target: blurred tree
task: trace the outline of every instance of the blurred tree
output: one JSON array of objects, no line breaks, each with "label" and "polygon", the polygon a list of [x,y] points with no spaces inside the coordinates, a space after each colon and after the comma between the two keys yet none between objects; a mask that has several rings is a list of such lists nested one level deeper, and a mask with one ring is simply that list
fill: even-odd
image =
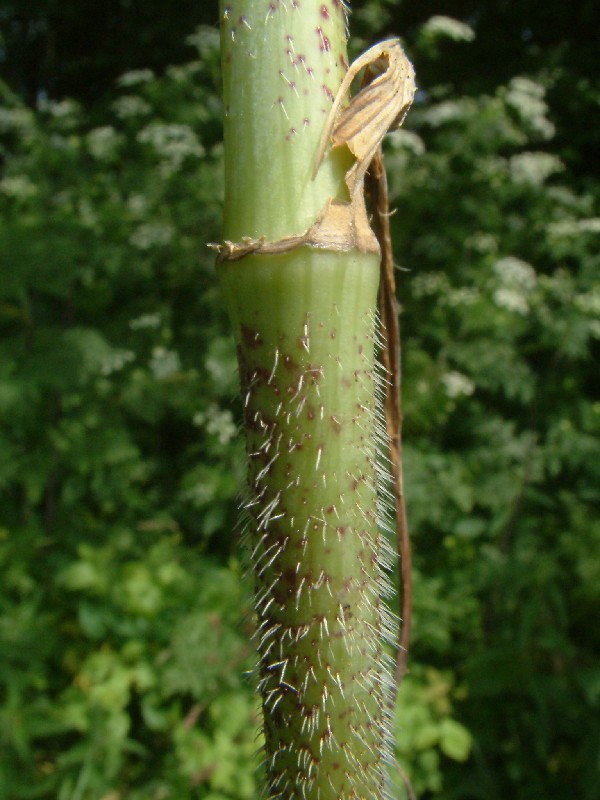
[{"label": "blurred tree", "polygon": [[[249,597],[235,555],[235,496],[242,473],[242,449],[236,426],[234,355],[205,242],[220,239],[222,168],[218,55],[213,27],[183,43],[194,13],[215,24],[216,8],[121,4],[113,12],[79,3],[8,3],[0,3],[2,76],[0,89],[0,797],[95,800],[100,797],[235,800],[253,797],[253,700],[239,674],[249,660],[248,632],[239,622]],[[390,138],[387,157],[393,203],[400,209],[393,220],[403,310],[407,493],[415,545],[415,635],[412,670],[399,701],[398,752],[420,798],[597,798],[600,715],[599,563],[600,313],[600,184],[592,165],[598,139],[597,4],[356,2],[352,23],[360,46],[390,32],[405,32],[422,91],[407,130]],[[91,35],[99,49],[80,50]]]}]

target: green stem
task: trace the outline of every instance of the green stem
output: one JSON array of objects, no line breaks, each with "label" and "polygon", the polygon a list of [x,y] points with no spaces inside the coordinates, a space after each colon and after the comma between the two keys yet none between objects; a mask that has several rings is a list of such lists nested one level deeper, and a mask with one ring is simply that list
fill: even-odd
[{"label": "green stem", "polygon": [[[383,543],[379,532],[376,461],[375,342],[379,262],[378,255],[301,247],[282,255],[251,255],[218,267],[238,346],[249,468],[248,510],[255,579],[260,688],[263,702],[267,783],[270,798],[314,800],[380,799],[383,795],[385,750],[388,743],[384,639],[390,632],[380,596],[384,582],[379,558]],[[341,149],[328,156],[314,181],[311,176],[320,135],[346,67],[344,8],[340,2],[236,0],[221,6],[225,101],[225,237],[237,243],[247,236],[272,240],[308,229],[331,198],[344,198],[344,178],[349,154]]]},{"label": "green stem", "polygon": [[349,159],[341,153],[333,154],[319,171],[315,181],[311,179],[319,137],[338,87],[347,69],[344,10],[340,2],[317,3],[313,0],[221,0],[222,18],[222,49],[225,113],[224,126],[226,195],[224,221],[224,237],[239,242],[243,236],[265,236],[271,240],[304,231],[315,219],[328,198],[344,192],[343,178]]}]

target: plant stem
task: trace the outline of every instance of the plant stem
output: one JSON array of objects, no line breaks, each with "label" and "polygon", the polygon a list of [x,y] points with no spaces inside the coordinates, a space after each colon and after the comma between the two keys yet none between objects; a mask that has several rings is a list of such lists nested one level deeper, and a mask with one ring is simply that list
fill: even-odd
[{"label": "plant stem", "polygon": [[244,236],[265,236],[271,240],[303,231],[314,221],[327,199],[344,190],[343,177],[348,165],[348,157],[339,152],[333,153],[314,180],[311,179],[317,145],[334,96],[347,68],[344,8],[338,0],[318,4],[315,0],[229,0],[222,2],[222,57],[224,81],[225,204],[224,221],[225,237],[238,242]]},{"label": "plant stem", "polygon": [[[378,526],[376,438],[381,430],[377,419],[374,375],[379,255],[354,249],[345,252],[302,246],[278,255],[252,255],[219,264],[219,272],[238,347],[249,469],[248,513],[255,585],[260,684],[263,706],[268,797],[310,800],[381,799],[384,791],[384,762],[388,740],[385,638],[393,638],[393,626],[381,602],[385,582],[380,561],[383,542]],[[225,101],[225,238],[239,243],[246,237],[272,240],[306,231],[331,199],[348,199],[343,177],[351,160],[347,148],[338,148],[326,158],[314,181],[312,175],[321,131],[346,68],[344,6],[339,2],[317,3],[312,0],[235,1],[221,6]]]}]

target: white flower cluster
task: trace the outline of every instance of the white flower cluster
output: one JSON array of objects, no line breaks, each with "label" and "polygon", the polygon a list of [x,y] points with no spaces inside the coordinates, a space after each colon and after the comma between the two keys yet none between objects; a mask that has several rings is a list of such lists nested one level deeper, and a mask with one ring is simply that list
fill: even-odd
[{"label": "white flower cluster", "polygon": [[425,22],[421,29],[424,33],[431,37],[445,37],[455,41],[460,41],[469,42],[475,40],[475,33],[472,27],[465,23],[451,17],[440,15],[434,15]]},{"label": "white flower cluster", "polygon": [[589,324],[590,335],[597,339],[600,339],[600,320],[592,320]]},{"label": "white flower cluster", "polygon": [[444,298],[445,304],[450,307],[454,307],[469,306],[474,304],[480,299],[481,295],[480,291],[475,287],[464,286],[450,290]]},{"label": "white flower cluster", "polygon": [[418,298],[445,293],[449,291],[450,287],[449,281],[444,273],[440,272],[426,272],[415,275],[411,282],[411,288],[413,296]]},{"label": "white flower cluster", "polygon": [[589,218],[578,221],[578,230],[583,233],[600,233],[600,218]]},{"label": "white flower cluster", "polygon": [[496,237],[489,233],[482,231],[477,231],[466,239],[465,244],[467,248],[471,249],[480,254],[495,254],[498,249],[498,242]]},{"label": "white flower cluster", "polygon": [[526,183],[532,185],[542,185],[548,177],[564,170],[564,165],[560,158],[554,155],[542,152],[524,152],[511,157],[509,161],[509,170],[514,181],[518,183]]},{"label": "white flower cluster", "polygon": [[512,256],[508,256],[498,260],[494,265],[493,269],[499,283],[493,294],[495,305],[525,316],[529,311],[529,304],[528,297],[537,284],[537,278],[535,270],[530,264]]},{"label": "white flower cluster", "polygon": [[200,427],[204,427],[209,434],[217,435],[220,444],[227,444],[234,438],[238,430],[232,414],[229,410],[219,408],[216,404],[211,404],[205,412],[199,412],[193,416],[193,423]]},{"label": "white flower cluster", "polygon": [[132,194],[127,198],[126,205],[131,214],[135,217],[143,218],[147,216],[149,204],[147,196],[143,194]]},{"label": "white flower cluster", "polygon": [[181,366],[180,358],[177,352],[166,348],[162,346],[153,347],[152,356],[149,365],[152,373],[155,378],[159,380],[165,380],[181,370]]},{"label": "white flower cluster", "polygon": [[13,108],[8,108],[0,107],[0,132],[15,130],[16,131],[24,131],[31,128],[34,123],[34,117],[33,112],[29,109],[21,107]]},{"label": "white flower cluster", "polygon": [[545,101],[545,90],[542,85],[524,77],[515,77],[510,81],[506,95],[506,103],[516,111],[523,121],[527,122],[536,134],[545,140],[552,138],[555,133],[555,125],[547,118],[548,106]]},{"label": "white flower cluster", "polygon": [[417,156],[423,155],[426,149],[423,140],[414,132],[402,129],[399,129],[389,134],[386,138],[386,144],[390,149],[397,150],[405,150]]},{"label": "white flower cluster", "polygon": [[[172,65],[167,68],[166,74],[169,80],[173,81],[174,83],[185,84],[190,81],[193,80],[202,73],[203,63],[199,61],[193,61],[182,65]],[[202,109],[198,108],[198,113],[201,113]]]},{"label": "white flower cluster", "polygon": [[132,330],[155,329],[161,326],[162,320],[162,316],[160,312],[154,313],[146,313],[130,321],[129,326]]},{"label": "white flower cluster", "polygon": [[493,267],[494,271],[500,278],[505,285],[509,285],[517,287],[529,292],[535,287],[537,280],[536,272],[532,265],[524,261],[513,256],[507,256],[498,260]]},{"label": "white flower cluster", "polygon": [[593,234],[600,233],[600,217],[577,220],[571,219],[548,224],[548,232],[553,236],[563,238],[574,236],[578,236],[583,233],[589,233]]},{"label": "white flower cluster", "polygon": [[182,494],[183,499],[194,503],[200,506],[206,505],[212,501],[215,495],[215,489],[214,484],[206,482],[198,482],[186,489]]},{"label": "white flower cluster", "polygon": [[21,174],[20,175],[6,176],[0,180],[0,192],[13,199],[26,200],[36,195],[38,190],[35,184],[31,181],[27,175]]},{"label": "white flower cluster", "polygon": [[444,386],[446,393],[449,398],[456,398],[462,396],[469,396],[473,394],[475,390],[475,385],[467,376],[460,372],[451,370],[442,375],[441,380]]},{"label": "white flower cluster", "polygon": [[461,307],[473,305],[481,298],[480,290],[473,286],[461,286],[457,288],[452,287],[446,275],[441,272],[427,272],[415,276],[411,282],[412,293],[415,298],[430,297],[434,295],[436,303],[451,307]]},{"label": "white flower cluster", "polygon": [[101,126],[90,131],[86,136],[86,143],[89,151],[93,157],[99,160],[104,160],[111,159],[114,155],[121,141],[121,138],[112,126]]},{"label": "white flower cluster", "polygon": [[76,115],[79,109],[77,102],[71,99],[66,99],[59,101],[55,101],[44,99],[38,104],[39,110],[44,112],[57,119],[65,119],[70,117]]},{"label": "white flower cluster", "polygon": [[102,375],[107,376],[122,369],[122,368],[135,359],[135,354],[131,351],[123,349],[118,349],[116,348],[111,350],[109,354],[104,357],[101,362],[100,371]]},{"label": "white flower cluster", "polygon": [[113,102],[112,107],[115,114],[121,119],[126,119],[134,117],[148,115],[151,111],[151,106],[143,98],[136,95],[124,95]]},{"label": "white flower cluster", "polygon": [[227,360],[220,357],[209,355],[205,360],[205,366],[208,372],[215,383],[220,384],[227,383],[231,376],[231,363]]},{"label": "white flower cluster", "polygon": [[438,103],[425,110],[422,114],[422,121],[434,128],[466,117],[472,102],[469,98],[462,98],[458,100],[449,100]]},{"label": "white flower cluster", "polygon": [[155,76],[151,69],[139,69],[129,71],[120,76],[117,81],[118,85],[124,87],[129,87],[148,82]]},{"label": "white flower cluster", "polygon": [[154,247],[167,245],[171,242],[175,234],[175,230],[172,225],[164,223],[144,223],[139,225],[129,238],[129,242],[135,247],[141,250],[145,251]]},{"label": "white flower cluster", "polygon": [[151,145],[162,159],[161,170],[166,177],[180,169],[183,162],[187,157],[201,157],[204,153],[204,149],[190,126],[179,124],[166,124],[158,122],[153,122],[139,132],[137,138],[139,142]]},{"label": "white flower cluster", "polygon": [[198,52],[201,56],[211,51],[218,52],[220,47],[220,40],[219,31],[209,26],[200,26],[195,32],[186,38],[186,44],[190,45],[196,48]]},{"label": "white flower cluster", "polygon": [[597,317],[600,322],[600,288],[596,288],[586,293],[577,294],[574,300],[574,305],[583,312]]}]

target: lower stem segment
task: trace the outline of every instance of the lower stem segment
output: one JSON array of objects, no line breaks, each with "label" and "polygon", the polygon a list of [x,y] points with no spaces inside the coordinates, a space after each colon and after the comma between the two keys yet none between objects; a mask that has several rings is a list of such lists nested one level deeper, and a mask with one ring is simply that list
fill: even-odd
[{"label": "lower stem segment", "polygon": [[279,256],[252,256],[220,266],[220,275],[237,339],[249,464],[249,493],[247,501],[256,592],[257,634],[269,797],[310,800],[380,800],[383,794],[385,746],[388,740],[384,638],[391,635],[381,598],[384,579],[380,564],[376,462],[375,343],[379,261],[376,255],[325,252],[304,248]]}]

